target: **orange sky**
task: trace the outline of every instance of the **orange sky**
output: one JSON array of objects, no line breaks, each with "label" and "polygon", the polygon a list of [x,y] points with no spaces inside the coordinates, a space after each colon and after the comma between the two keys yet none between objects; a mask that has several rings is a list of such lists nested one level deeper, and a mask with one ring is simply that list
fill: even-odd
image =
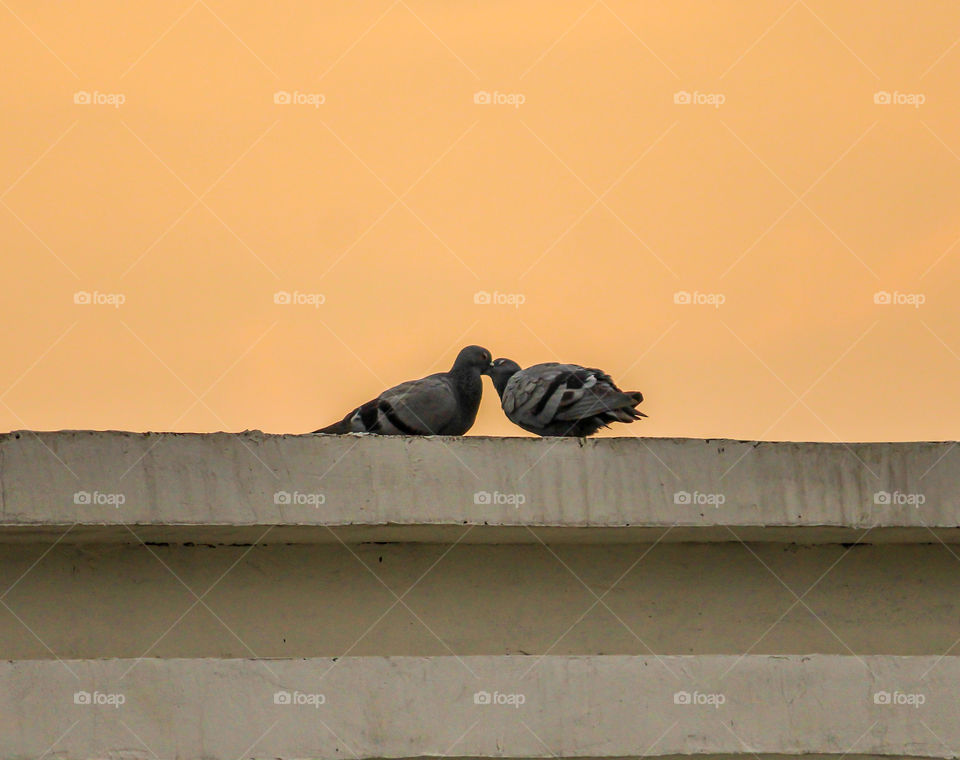
[{"label": "orange sky", "polygon": [[[3,250],[0,429],[260,430],[301,433],[331,422],[389,385],[448,367],[460,346],[476,342],[523,364],[559,360],[603,367],[625,388],[644,391],[649,419],[609,434],[823,440],[954,439],[960,426],[960,320],[956,319],[960,261],[960,5],[954,2],[617,2],[446,2],[411,0],[348,3],[106,2],[4,0],[0,12],[0,234]],[[488,380],[475,434],[525,434],[504,419]],[[496,293],[522,305],[474,303],[477,291]],[[274,303],[277,291],[308,295],[301,304]],[[78,291],[123,304],[74,303]],[[681,291],[720,305],[674,302]],[[874,303],[879,290],[902,303]]]}]

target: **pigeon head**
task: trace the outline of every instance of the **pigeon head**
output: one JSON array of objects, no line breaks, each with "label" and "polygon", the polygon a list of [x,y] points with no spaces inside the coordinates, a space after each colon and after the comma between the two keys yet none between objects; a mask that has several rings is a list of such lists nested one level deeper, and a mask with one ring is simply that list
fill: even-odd
[{"label": "pigeon head", "polygon": [[459,353],[452,368],[452,371],[463,370],[470,370],[475,369],[483,373],[491,367],[491,361],[492,357],[490,351],[480,346],[472,345],[462,349]]},{"label": "pigeon head", "polygon": [[490,376],[496,389],[498,394],[502,396],[503,391],[511,377],[517,372],[521,370],[521,366],[514,361],[506,358],[497,358],[492,364],[485,373]]}]

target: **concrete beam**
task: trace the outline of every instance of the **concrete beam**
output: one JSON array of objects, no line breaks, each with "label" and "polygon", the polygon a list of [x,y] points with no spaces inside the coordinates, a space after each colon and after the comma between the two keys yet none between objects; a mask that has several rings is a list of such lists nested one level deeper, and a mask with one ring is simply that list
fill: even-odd
[{"label": "concrete beam", "polygon": [[543,529],[543,539],[589,543],[665,540],[775,540],[805,542],[853,541],[870,528],[865,541],[960,541],[960,482],[952,443],[767,443],[685,439],[412,438],[364,436],[275,436],[254,431],[238,434],[174,434],[70,431],[53,433],[16,432],[0,436],[0,541],[47,541],[73,526],[65,541],[134,541],[125,524],[138,526],[138,534],[150,540],[250,543],[272,525],[271,541],[332,541],[331,527],[346,541],[454,541],[471,525],[468,542],[533,542],[529,527]]},{"label": "concrete beam", "polygon": [[960,747],[960,658],[814,656],[347,658],[339,660],[154,660],[17,661],[0,663],[0,731],[5,759],[18,760],[46,755],[64,758],[118,757],[289,758],[396,758],[438,756],[534,758],[559,756],[602,758],[748,752],[792,755],[807,753],[955,757]]},{"label": "concrete beam", "polygon": [[0,546],[0,660],[171,657],[183,658],[388,656],[489,655],[618,655],[799,654],[803,653],[918,656],[956,653],[960,604],[957,558],[941,544],[865,546],[715,543],[640,545],[457,545],[415,544],[216,546],[113,544],[29,544]]}]

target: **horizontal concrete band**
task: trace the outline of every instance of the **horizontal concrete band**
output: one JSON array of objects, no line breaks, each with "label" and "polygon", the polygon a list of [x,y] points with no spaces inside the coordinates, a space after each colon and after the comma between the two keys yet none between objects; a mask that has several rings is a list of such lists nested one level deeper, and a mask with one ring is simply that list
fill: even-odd
[{"label": "horizontal concrete band", "polygon": [[740,541],[749,543],[842,544],[960,544],[960,529],[934,528],[846,528],[831,526],[755,526],[579,527],[492,525],[325,525],[254,524],[248,525],[200,525],[52,523],[41,526],[0,524],[0,544],[130,544],[204,546],[236,546],[294,544],[349,544],[382,543],[499,545],[550,544],[591,545],[597,544],[714,543]]},{"label": "horizontal concrete band", "polygon": [[121,660],[17,661],[0,663],[0,751],[10,760],[50,755],[63,758],[117,757],[292,758],[395,758],[425,756],[494,757],[626,757],[708,753],[832,754],[955,757],[960,744],[960,658],[816,656],[586,657],[344,658],[340,660]]},{"label": "horizontal concrete band", "polygon": [[477,527],[461,539],[470,542],[535,541],[528,527],[552,529],[554,539],[576,542],[657,540],[670,528],[665,540],[737,540],[853,541],[869,529],[863,540],[935,541],[928,528],[941,529],[937,537],[954,542],[960,526],[960,477],[956,473],[953,443],[884,443],[868,444],[762,443],[685,439],[416,438],[365,436],[276,436],[253,432],[238,434],[151,434],[71,431],[52,433],[17,432],[0,436],[0,533],[4,540],[47,540],[75,526],[66,540],[136,541],[123,524],[141,527],[152,540],[252,542],[271,525],[281,528],[270,540],[337,541],[327,528],[349,528],[345,540],[454,541],[463,535],[463,527]]}]

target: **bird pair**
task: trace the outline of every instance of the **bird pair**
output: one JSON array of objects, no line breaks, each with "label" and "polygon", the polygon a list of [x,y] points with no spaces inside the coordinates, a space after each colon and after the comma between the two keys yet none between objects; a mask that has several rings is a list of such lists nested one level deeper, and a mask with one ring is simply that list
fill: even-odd
[{"label": "bird pair", "polygon": [[541,436],[588,436],[616,421],[628,423],[647,416],[634,408],[644,399],[640,392],[622,392],[605,372],[572,364],[544,363],[523,369],[514,361],[504,358],[493,360],[488,350],[478,346],[468,346],[460,351],[450,371],[402,383],[381,393],[378,397],[352,410],[341,421],[313,432],[334,434],[360,432],[394,435],[463,435],[473,426],[482,396],[482,375],[490,375],[506,416],[521,428]]}]

